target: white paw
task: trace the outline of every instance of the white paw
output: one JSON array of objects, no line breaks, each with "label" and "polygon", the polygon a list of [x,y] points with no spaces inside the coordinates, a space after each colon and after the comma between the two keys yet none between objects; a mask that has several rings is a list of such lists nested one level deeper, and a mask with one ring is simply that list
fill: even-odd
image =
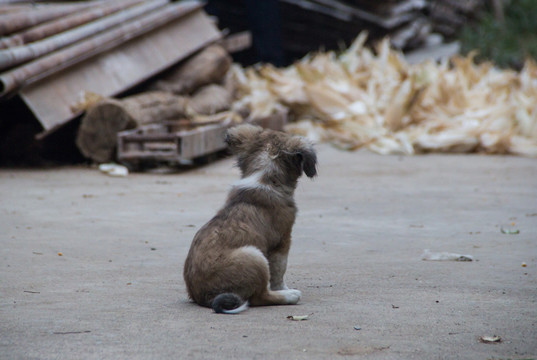
[{"label": "white paw", "polygon": [[287,290],[280,290],[281,293],[283,293],[287,302],[287,304],[297,304],[301,297],[301,293],[299,290],[293,289],[289,289]]}]

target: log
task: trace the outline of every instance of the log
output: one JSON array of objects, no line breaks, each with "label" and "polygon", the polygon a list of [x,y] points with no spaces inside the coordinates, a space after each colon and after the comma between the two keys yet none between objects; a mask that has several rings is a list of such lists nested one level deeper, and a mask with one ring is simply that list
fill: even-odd
[{"label": "log", "polygon": [[232,102],[232,96],[226,88],[220,85],[212,84],[201,88],[195,93],[189,101],[190,108],[197,114],[206,115],[210,115],[230,109]]},{"label": "log", "polygon": [[153,90],[158,90],[172,92],[176,94],[191,94],[202,86],[214,83],[220,83],[224,78],[232,63],[232,59],[225,49],[221,45],[214,44],[206,48],[186,61],[170,71],[162,75],[161,79],[150,85],[149,88]]},{"label": "log", "polygon": [[117,141],[117,132],[156,122],[186,117],[187,99],[170,93],[162,92],[147,92],[120,100],[108,98],[102,100],[88,110],[82,119],[77,136],[76,143],[83,155],[99,163],[113,161]]}]

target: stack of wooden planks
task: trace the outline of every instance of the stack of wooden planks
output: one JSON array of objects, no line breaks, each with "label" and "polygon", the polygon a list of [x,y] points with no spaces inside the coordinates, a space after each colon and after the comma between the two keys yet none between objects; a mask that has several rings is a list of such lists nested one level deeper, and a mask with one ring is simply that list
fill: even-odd
[{"label": "stack of wooden planks", "polygon": [[[387,0],[383,1],[371,0],[280,0],[280,9],[282,20],[283,46],[288,58],[293,60],[320,49],[337,50],[349,45],[360,32],[367,30],[369,34],[369,41],[374,42],[388,36],[393,47],[403,50],[409,50],[429,45],[433,41],[442,41],[442,36],[452,36],[483,4],[485,0]],[[236,0],[219,0],[219,18],[222,27],[227,27],[233,30],[247,28],[248,15],[245,9],[241,9]]]}]

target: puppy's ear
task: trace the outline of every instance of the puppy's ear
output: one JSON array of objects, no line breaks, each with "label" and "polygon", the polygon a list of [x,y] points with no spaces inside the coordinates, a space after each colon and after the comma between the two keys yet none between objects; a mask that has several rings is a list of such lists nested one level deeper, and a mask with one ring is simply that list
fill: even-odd
[{"label": "puppy's ear", "polygon": [[303,172],[309,177],[311,178],[317,175],[316,165],[317,163],[317,159],[316,154],[313,148],[308,148],[303,150],[296,155],[301,158],[302,168]]},{"label": "puppy's ear", "polygon": [[244,124],[229,129],[226,134],[224,140],[229,147],[230,151],[235,154],[247,148],[250,143],[254,141],[263,130],[261,127],[248,124]]},{"label": "puppy's ear", "polygon": [[304,143],[302,139],[300,145],[292,153],[294,163],[297,167],[300,174],[303,172],[309,177],[311,178],[317,175],[316,167],[317,161],[316,153],[311,144]]}]

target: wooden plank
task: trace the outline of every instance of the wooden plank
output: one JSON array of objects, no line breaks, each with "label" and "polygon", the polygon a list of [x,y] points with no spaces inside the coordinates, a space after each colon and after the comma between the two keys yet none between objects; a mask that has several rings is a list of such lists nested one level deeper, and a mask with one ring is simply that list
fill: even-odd
[{"label": "wooden plank", "polygon": [[250,31],[243,31],[226,36],[222,41],[222,44],[227,51],[231,53],[242,51],[251,47],[252,45],[252,35]]},{"label": "wooden plank", "polygon": [[119,160],[129,162],[127,161],[149,160],[172,161],[178,161],[182,160],[178,157],[176,152],[154,151],[155,152],[139,151],[130,151],[123,154]]},{"label": "wooden plank", "polygon": [[288,114],[286,110],[279,111],[281,112],[264,117],[253,119],[249,122],[255,125],[258,125],[264,128],[280,131],[284,131],[284,127],[287,123]]},{"label": "wooden plank", "polygon": [[185,132],[181,132],[180,156],[184,159],[191,159],[215,152],[225,149],[227,146],[224,141],[224,137],[228,126],[224,125],[210,125],[191,131]]}]

